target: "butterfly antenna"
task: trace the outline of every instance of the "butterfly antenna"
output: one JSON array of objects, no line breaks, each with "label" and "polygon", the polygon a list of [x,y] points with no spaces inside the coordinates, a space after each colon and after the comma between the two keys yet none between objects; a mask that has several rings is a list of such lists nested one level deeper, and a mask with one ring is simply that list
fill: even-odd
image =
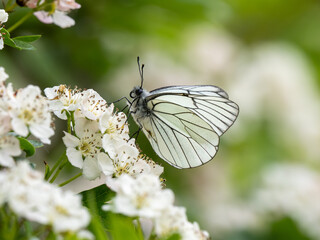
[{"label": "butterfly antenna", "polygon": [[138,55],[137,60],[138,66],[141,79],[141,86],[140,86],[142,89],[144,79],[143,77],[143,73],[144,65],[143,63],[141,67],[140,64],[140,59]]}]

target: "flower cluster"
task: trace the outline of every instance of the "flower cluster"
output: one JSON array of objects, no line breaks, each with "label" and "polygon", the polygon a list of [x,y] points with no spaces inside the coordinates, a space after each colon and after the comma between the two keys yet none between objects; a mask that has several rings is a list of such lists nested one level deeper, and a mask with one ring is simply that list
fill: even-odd
[{"label": "flower cluster", "polygon": [[60,234],[72,232],[73,233],[81,232],[89,224],[90,218],[88,210],[81,205],[81,197],[69,191],[63,192],[61,188],[58,188],[54,185],[43,181],[43,175],[32,169],[27,161],[19,161],[15,167],[9,168],[0,172],[0,206],[6,204],[20,217],[42,224],[51,226],[55,232]]},{"label": "flower cluster", "polygon": [[4,46],[4,43],[3,38],[1,32],[2,27],[3,23],[7,22],[8,18],[8,13],[4,12],[6,11],[2,9],[0,9],[0,50],[2,50]]},{"label": "flower cluster", "polygon": [[50,109],[54,112],[56,116],[62,119],[70,119],[70,124],[73,132],[66,132],[63,141],[67,148],[67,156],[71,164],[76,167],[83,169],[83,175],[88,179],[92,180],[100,176],[102,173],[107,176],[119,176],[124,173],[135,175],[141,173],[151,173],[158,176],[162,173],[163,168],[141,154],[135,144],[134,139],[129,140],[129,130],[125,113],[119,112],[114,112],[114,108],[113,104],[109,105],[106,102],[98,93],[91,89],[82,91],[78,89],[70,89],[64,85],[60,85],[52,88],[46,88],[45,93],[50,101]]},{"label": "flower cluster", "polygon": [[18,139],[14,136],[15,134],[26,137],[31,134],[40,139],[44,143],[49,144],[50,142],[49,138],[54,134],[52,127],[52,119],[47,100],[41,94],[40,88],[36,86],[30,85],[25,88],[14,91],[10,83],[6,86],[4,82],[8,77],[4,70],[4,68],[0,67],[0,147],[0,165],[8,167],[12,167],[14,164],[13,156],[17,156],[21,154],[21,151]]},{"label": "flower cluster", "polygon": [[34,15],[42,22],[46,24],[52,24],[52,23],[61,27],[61,28],[65,28],[73,26],[75,23],[75,21],[67,15],[71,10],[78,9],[82,6],[73,0],[56,0],[52,1],[38,0],[27,0],[24,4],[28,7],[34,9],[45,9],[38,11],[34,12]]},{"label": "flower cluster", "polygon": [[45,93],[50,101],[50,108],[57,117],[68,120],[69,130],[62,139],[67,148],[67,157],[73,166],[83,169],[83,175],[88,179],[92,180],[103,174],[107,177],[107,186],[117,193],[111,204],[103,206],[105,210],[109,210],[129,216],[133,216],[151,220],[153,227],[153,234],[159,237],[167,237],[177,232],[185,240],[208,239],[208,233],[200,230],[197,223],[190,223],[187,219],[185,208],[173,205],[174,195],[171,190],[162,188],[162,181],[159,177],[163,171],[163,168],[145,156],[141,154],[135,143],[135,139],[130,139],[126,115],[121,112],[114,111],[113,104],[109,105],[98,93],[91,89],[82,91],[78,89],[70,89],[64,85],[45,89]]},{"label": "flower cluster", "polygon": [[155,234],[159,237],[168,237],[174,234],[179,234],[183,240],[191,240],[208,239],[209,237],[208,233],[204,231],[201,231],[197,223],[190,223],[187,219],[185,208],[174,206],[174,193],[169,189],[163,189],[161,181],[157,176],[150,174],[139,174],[134,177],[127,174],[124,174],[119,177],[112,179],[111,178],[107,179],[107,185],[117,194],[112,201],[111,204],[104,205],[103,210],[109,210],[129,216],[138,217],[151,220]]}]

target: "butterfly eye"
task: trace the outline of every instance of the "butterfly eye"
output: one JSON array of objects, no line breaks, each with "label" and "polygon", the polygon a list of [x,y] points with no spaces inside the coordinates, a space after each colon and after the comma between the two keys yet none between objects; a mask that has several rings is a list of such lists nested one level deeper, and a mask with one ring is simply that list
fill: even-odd
[{"label": "butterfly eye", "polygon": [[137,96],[141,95],[143,91],[142,88],[140,88],[136,89],[136,92],[135,92]]}]

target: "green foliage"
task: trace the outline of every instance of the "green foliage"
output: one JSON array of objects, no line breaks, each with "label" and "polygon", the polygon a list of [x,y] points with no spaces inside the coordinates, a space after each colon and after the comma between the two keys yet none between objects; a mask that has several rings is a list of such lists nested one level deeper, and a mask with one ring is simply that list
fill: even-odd
[{"label": "green foliage", "polygon": [[35,153],[35,149],[38,148],[42,147],[44,145],[41,142],[33,140],[28,140],[22,137],[17,137],[20,143],[20,148],[26,153],[26,157],[29,157],[34,155]]},{"label": "green foliage", "polygon": [[4,43],[9,46],[15,48],[19,50],[35,50],[35,47],[29,42],[33,42],[37,40],[41,37],[41,35],[37,35],[21,36],[13,38],[10,37],[10,33],[4,28],[3,27],[0,31],[4,39]]}]

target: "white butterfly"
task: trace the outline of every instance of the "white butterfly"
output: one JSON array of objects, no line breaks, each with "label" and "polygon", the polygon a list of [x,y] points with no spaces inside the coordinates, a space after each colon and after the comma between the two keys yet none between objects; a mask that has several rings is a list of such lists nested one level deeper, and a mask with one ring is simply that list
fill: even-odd
[{"label": "white butterfly", "polygon": [[130,97],[134,99],[129,104],[133,118],[143,131],[157,154],[164,160],[173,166],[179,168],[190,168],[200,166],[213,159],[218,149],[219,142],[219,138],[234,122],[238,116],[239,110],[237,104],[228,99],[227,93],[219,87],[208,85],[180,86],[170,86],[156,89],[150,92],[142,88],[143,80],[143,64],[140,69],[139,58],[138,59],[139,70],[141,77],[141,86],[136,86],[130,93]]}]

